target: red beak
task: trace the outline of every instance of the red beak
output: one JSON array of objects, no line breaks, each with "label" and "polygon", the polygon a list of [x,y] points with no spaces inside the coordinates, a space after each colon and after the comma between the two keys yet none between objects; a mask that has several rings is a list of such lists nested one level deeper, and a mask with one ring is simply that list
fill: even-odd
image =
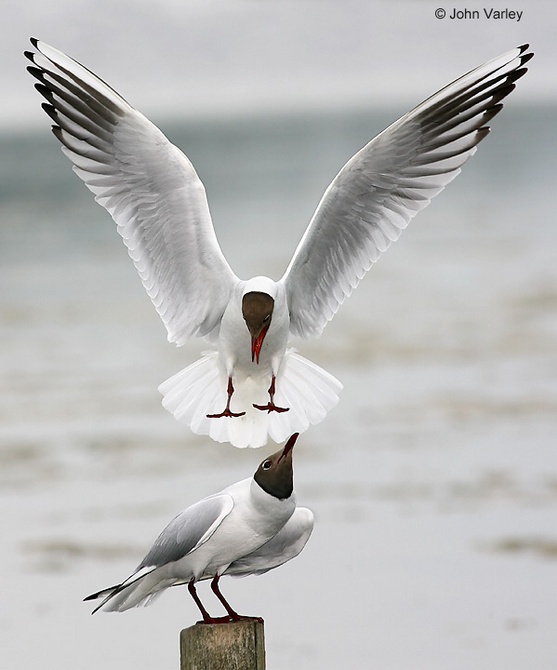
[{"label": "red beak", "polygon": [[259,334],[255,337],[252,336],[251,344],[252,352],[252,362],[256,362],[258,365],[259,363],[260,354],[264,339],[268,330],[269,326],[267,323],[262,329]]},{"label": "red beak", "polygon": [[290,437],[287,442],[279,459],[280,460],[288,455],[289,451],[290,453],[294,447],[296,442],[299,435],[299,433],[295,433],[290,436]]}]

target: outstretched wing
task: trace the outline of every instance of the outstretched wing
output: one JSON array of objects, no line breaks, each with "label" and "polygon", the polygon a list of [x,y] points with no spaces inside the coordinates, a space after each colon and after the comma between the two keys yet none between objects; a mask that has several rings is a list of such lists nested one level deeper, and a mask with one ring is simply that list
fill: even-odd
[{"label": "outstretched wing", "polygon": [[40,82],[35,86],[48,102],[42,105],[54,122],[53,132],[63,145],[62,150],[74,165],[73,169],[95,195],[95,199],[111,214],[134,262],[144,285],[167,329],[169,341],[182,345],[189,337],[209,335],[218,325],[237,279],[223,255],[214,232],[204,187],[188,158],[164,136],[162,132],[98,77],[75,61],[52,47],[33,39],[36,52],[25,52],[34,65],[27,69]]},{"label": "outstretched wing", "polygon": [[281,281],[285,284],[291,312],[290,333],[303,337],[318,336],[370,267],[400,234],[414,216],[460,172],[460,167],[476,152],[476,145],[490,132],[486,123],[502,109],[501,101],[515,88],[514,82],[527,71],[523,66],[532,56],[525,44],[475,69],[442,89],[383,131],[348,161],[327,189]]}]

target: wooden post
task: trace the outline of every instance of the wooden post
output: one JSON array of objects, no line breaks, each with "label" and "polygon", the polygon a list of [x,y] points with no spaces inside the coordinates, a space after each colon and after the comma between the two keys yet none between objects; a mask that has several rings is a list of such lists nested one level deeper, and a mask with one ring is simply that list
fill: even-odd
[{"label": "wooden post", "polygon": [[262,621],[256,620],[245,620],[232,623],[220,624],[210,624],[198,623],[180,632],[180,670],[265,670],[264,626]]}]

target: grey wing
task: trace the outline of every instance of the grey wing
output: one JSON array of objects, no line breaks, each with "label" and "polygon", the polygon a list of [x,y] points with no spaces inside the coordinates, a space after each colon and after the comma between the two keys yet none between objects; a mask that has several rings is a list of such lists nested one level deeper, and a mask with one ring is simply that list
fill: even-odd
[{"label": "grey wing", "polygon": [[223,255],[214,232],[204,187],[189,159],[164,136],[162,132],[98,77],[75,61],[44,43],[31,40],[38,53],[26,52],[33,65],[27,69],[40,82],[35,86],[48,102],[42,106],[54,121],[53,132],[63,145],[62,150],[74,165],[73,169],[113,218],[149,296],[167,328],[169,341],[182,345],[190,336],[204,336],[215,333],[232,291],[238,280]]},{"label": "grey wing", "polygon": [[523,45],[479,67],[445,87],[383,131],[347,162],[327,189],[282,279],[286,289],[291,313],[291,334],[303,337],[318,336],[370,267],[400,234],[414,216],[460,172],[460,167],[476,152],[476,145],[490,132],[486,123],[501,110],[501,102],[515,87],[514,82],[527,71],[523,66],[534,54],[526,52],[528,45]]},{"label": "grey wing", "polygon": [[207,498],[189,507],[174,518],[161,533],[146,556],[133,573],[120,584],[102,590],[85,597],[86,601],[102,599],[92,612],[93,614],[112,601],[110,608],[116,611],[122,611],[145,601],[164,588],[170,586],[174,583],[171,579],[162,587],[155,581],[156,588],[151,584],[141,591],[144,580],[149,579],[149,575],[156,574],[157,569],[169,563],[179,560],[208,540],[232,509],[234,505],[232,497],[224,492]]},{"label": "grey wing", "polygon": [[233,508],[234,504],[232,497],[224,492],[204,499],[192,505],[175,517],[161,533],[148,553],[136,570],[152,567],[158,567],[179,560],[187,555],[208,540]]},{"label": "grey wing", "polygon": [[313,530],[314,522],[314,515],[308,508],[298,507],[280,531],[263,545],[256,550],[232,563],[223,574],[239,577],[250,575],[260,575],[280,566],[299,555],[305,546]]}]

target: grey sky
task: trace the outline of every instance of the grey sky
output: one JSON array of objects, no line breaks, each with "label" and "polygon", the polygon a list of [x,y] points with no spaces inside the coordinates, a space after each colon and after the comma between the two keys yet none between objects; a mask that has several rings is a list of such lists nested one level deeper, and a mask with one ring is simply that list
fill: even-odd
[{"label": "grey sky", "polygon": [[[56,46],[95,71],[146,114],[175,115],[219,114],[256,109],[326,106],[381,105],[399,101],[403,109],[416,103],[458,75],[523,42],[530,42],[536,54],[529,74],[520,85],[521,100],[557,99],[557,83],[553,70],[557,55],[554,34],[557,23],[557,4],[537,0],[508,8],[522,13],[521,18],[488,19],[484,13],[492,4],[473,2],[449,4],[442,0],[427,1],[315,0],[83,0],[29,0],[21,4],[0,0],[4,31],[0,45],[3,103],[0,112],[0,126],[44,122],[21,54],[28,46],[28,38],[33,35]],[[455,8],[479,12],[479,18],[450,19]],[[448,13],[443,20],[434,15],[440,6]]]}]

